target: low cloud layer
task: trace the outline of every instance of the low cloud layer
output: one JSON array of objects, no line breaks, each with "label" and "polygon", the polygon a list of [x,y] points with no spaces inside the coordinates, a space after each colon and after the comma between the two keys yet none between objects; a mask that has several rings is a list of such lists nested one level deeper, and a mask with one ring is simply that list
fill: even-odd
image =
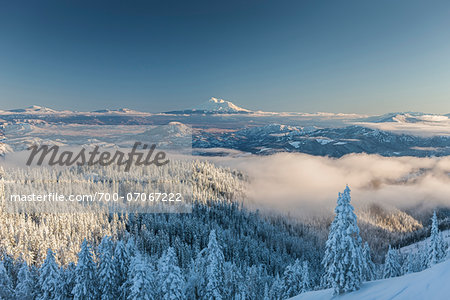
[{"label": "low cloud layer", "polygon": [[294,213],[311,213],[330,212],[334,208],[338,194],[348,184],[352,190],[352,202],[356,207],[374,203],[379,203],[386,207],[406,208],[420,206],[426,208],[431,208],[435,206],[450,206],[450,157],[440,158],[425,158],[403,157],[389,158],[376,155],[358,154],[351,154],[338,159],[300,154],[289,154],[284,153],[271,156],[238,158],[221,161],[227,165],[240,169],[250,175],[251,183],[248,192],[251,203]]},{"label": "low cloud layer", "polygon": [[[387,208],[392,207],[403,209],[417,207],[428,209],[438,206],[450,207],[450,156],[438,158],[394,157],[383,157],[378,155],[358,154],[350,154],[338,159],[295,153],[280,153],[271,156],[213,157],[204,158],[218,164],[241,170],[250,177],[250,183],[247,189],[248,203],[257,207],[273,209],[294,214],[298,216],[332,212],[335,206],[338,192],[342,192],[348,183],[352,191],[352,203],[356,208],[375,203],[380,204]],[[8,160],[0,159],[0,166],[12,166],[27,159],[24,151],[8,155]]]}]

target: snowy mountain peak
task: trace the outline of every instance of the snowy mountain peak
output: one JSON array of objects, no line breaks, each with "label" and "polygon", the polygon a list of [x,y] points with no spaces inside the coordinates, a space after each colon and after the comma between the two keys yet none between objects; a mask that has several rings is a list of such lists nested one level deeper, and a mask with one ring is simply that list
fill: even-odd
[{"label": "snowy mountain peak", "polygon": [[208,112],[217,113],[248,113],[252,111],[240,107],[236,105],[229,101],[212,97],[211,99],[194,109]]}]

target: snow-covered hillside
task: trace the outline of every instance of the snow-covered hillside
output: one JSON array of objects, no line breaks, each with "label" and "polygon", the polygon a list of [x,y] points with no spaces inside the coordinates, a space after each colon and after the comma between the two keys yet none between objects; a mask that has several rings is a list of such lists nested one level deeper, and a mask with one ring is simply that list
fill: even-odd
[{"label": "snow-covered hillside", "polygon": [[59,112],[50,108],[34,105],[23,109],[14,109],[7,111],[3,111],[6,112],[14,113],[33,114],[48,114],[55,113]]},{"label": "snow-covered hillside", "polygon": [[402,123],[409,123],[430,122],[437,122],[444,121],[448,120],[448,117],[442,115],[434,114],[428,114],[420,112],[395,112],[377,116],[373,116],[361,119],[361,121],[371,122],[376,123],[393,122]]},{"label": "snow-covered hillside", "polygon": [[429,114],[418,112],[408,112],[404,113],[390,113],[379,116],[372,116],[358,120],[355,124],[372,128],[377,128],[381,130],[425,136],[436,135],[450,135],[450,120],[449,115]]},{"label": "snow-covered hillside", "polygon": [[[400,253],[405,254],[417,253],[424,250],[430,242],[430,237],[427,237],[427,238],[423,240],[413,244],[400,248]],[[450,245],[450,230],[446,230],[441,232],[443,240]]]},{"label": "snow-covered hillside", "polygon": [[450,260],[443,262],[421,272],[409,274],[399,277],[392,278],[364,283],[360,290],[336,297],[332,296],[332,289],[329,289],[305,293],[291,299],[294,300],[324,300],[331,299],[354,300],[389,300],[393,299],[398,300],[421,300],[419,299],[436,300],[449,299],[450,295],[450,286],[448,283],[450,279]]}]

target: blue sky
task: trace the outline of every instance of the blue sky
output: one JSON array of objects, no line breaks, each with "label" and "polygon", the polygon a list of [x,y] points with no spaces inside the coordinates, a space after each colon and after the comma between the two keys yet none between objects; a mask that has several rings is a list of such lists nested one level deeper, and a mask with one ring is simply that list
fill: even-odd
[{"label": "blue sky", "polygon": [[438,113],[450,113],[450,1],[300,1],[266,1],[262,0],[196,1],[4,1],[0,0],[0,109],[23,107],[35,104],[60,109],[89,110],[126,107],[146,111],[163,111],[193,107],[213,96],[224,98],[246,108],[276,111],[383,113],[391,111],[420,111]]}]

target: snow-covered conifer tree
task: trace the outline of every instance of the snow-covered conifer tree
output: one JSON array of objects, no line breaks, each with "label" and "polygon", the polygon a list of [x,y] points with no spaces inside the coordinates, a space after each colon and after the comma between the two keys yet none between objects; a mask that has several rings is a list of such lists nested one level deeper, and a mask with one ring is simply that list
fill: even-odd
[{"label": "snow-covered conifer tree", "polygon": [[231,262],[224,262],[224,283],[223,285],[224,299],[231,299],[243,289],[244,289],[245,281],[244,277],[241,272],[240,268]]},{"label": "snow-covered conifer tree", "polygon": [[10,277],[4,265],[4,262],[0,260],[0,299],[10,299],[13,294],[13,285]]},{"label": "snow-covered conifer tree", "polygon": [[[116,266],[116,270],[119,269],[127,269],[127,273],[125,277],[125,280],[119,289],[120,299],[129,299],[131,289],[133,285],[133,280],[134,274],[131,266],[133,262],[133,260],[136,255],[140,255],[141,262],[143,262],[143,258],[136,245],[134,237],[129,237],[126,244],[124,246],[124,250],[119,250],[121,256],[120,260],[123,261]],[[119,256],[115,258],[119,261]],[[139,260],[135,261],[139,263]],[[147,267],[149,266],[144,266]]]},{"label": "snow-covered conifer tree", "polygon": [[361,241],[357,224],[357,219],[352,207],[349,187],[347,186],[343,193],[339,193],[337,204],[335,211],[336,216],[331,225],[326,247],[325,254],[322,263],[325,270],[325,273],[322,279],[323,285],[333,288],[335,294],[339,294],[359,289],[362,280],[363,264]]},{"label": "snow-covered conifer tree", "polygon": [[118,289],[116,276],[115,265],[113,259],[113,244],[109,236],[105,236],[99,246],[99,258],[98,277],[102,281],[98,288],[99,288],[102,300],[114,299],[118,294]]},{"label": "snow-covered conifer tree", "polygon": [[263,300],[270,300],[269,295],[269,289],[267,284],[266,282],[264,289],[264,296]]},{"label": "snow-covered conifer tree", "polygon": [[246,293],[246,296],[250,299],[260,299],[264,296],[262,294],[263,290],[263,286],[261,284],[261,269],[254,265],[246,268],[245,280],[244,281]]},{"label": "snow-covered conifer tree", "polygon": [[131,265],[129,271],[129,283],[130,289],[128,293],[127,300],[151,300],[155,299],[154,294],[153,284],[152,283],[153,275],[149,267],[142,257],[138,250],[136,251],[134,256],[131,261]]},{"label": "snow-covered conifer tree", "polygon": [[301,281],[301,293],[309,291],[311,288],[311,283],[309,271],[309,266],[307,261],[304,261],[303,264],[302,268]]},{"label": "snow-covered conifer tree", "polygon": [[75,271],[75,285],[73,290],[74,300],[91,300],[98,299],[96,273],[96,266],[93,260],[91,248],[85,239],[82,244],[81,249],[78,255],[78,262]]},{"label": "snow-covered conifer tree", "polygon": [[412,254],[414,253],[411,253],[407,254],[404,262],[401,268],[401,273],[403,274],[407,274],[415,272],[417,272],[416,268],[417,262],[416,263],[417,257],[417,255]]},{"label": "snow-covered conifer tree", "polygon": [[132,237],[130,237],[127,241],[125,248],[128,256],[130,257],[134,257],[136,252],[137,252],[136,242],[134,238]]},{"label": "snow-covered conifer tree", "polygon": [[17,284],[15,289],[15,293],[16,299],[30,300],[34,299],[34,295],[35,293],[34,289],[35,285],[35,282],[34,282],[27,264],[23,262],[21,267],[19,270],[17,278]]},{"label": "snow-covered conifer tree", "polygon": [[207,282],[205,294],[205,299],[210,300],[221,300],[223,297],[222,288],[223,276],[223,272],[224,256],[221,248],[217,240],[215,230],[211,230],[207,249],[207,259],[206,278]]},{"label": "snow-covered conifer tree", "polygon": [[401,267],[399,261],[399,257],[398,253],[396,249],[391,248],[390,244],[389,247],[388,251],[386,255],[384,267],[383,278],[387,278],[396,277],[400,275],[401,273]]},{"label": "snow-covered conifer tree", "polygon": [[196,259],[191,262],[188,274],[187,273],[187,278],[185,294],[188,299],[199,298],[205,294],[204,289],[206,285],[206,260],[204,256],[206,251],[204,250],[198,253]]},{"label": "snow-covered conifer tree", "polygon": [[285,299],[293,297],[301,293],[302,285],[302,266],[298,258],[292,265],[288,265],[285,270],[283,275],[284,287],[282,298]]},{"label": "snow-covered conifer tree", "polygon": [[282,294],[285,288],[284,285],[284,281],[282,280],[278,274],[276,274],[275,278],[272,284],[270,291],[270,295],[271,299],[278,300],[282,299]]},{"label": "snow-covered conifer tree", "polygon": [[69,263],[69,265],[65,268],[60,268],[59,291],[60,296],[59,300],[68,300],[73,299],[72,291],[75,285],[75,268],[76,268],[74,263]]},{"label": "snow-covered conifer tree", "polygon": [[115,274],[118,293],[122,297],[119,299],[126,299],[126,287],[125,285],[127,281],[128,275],[129,266],[131,257],[127,254],[126,247],[123,241],[119,240],[116,244],[114,255],[114,261],[116,274]]},{"label": "snow-covered conifer tree", "polygon": [[39,298],[44,300],[51,299],[58,299],[59,295],[59,268],[55,260],[54,255],[51,249],[48,249],[46,258],[39,270],[40,275],[39,278],[39,284],[41,291]]},{"label": "snow-covered conifer tree", "polygon": [[442,236],[438,228],[438,222],[436,212],[433,212],[432,223],[430,239],[428,246],[428,266],[431,266],[440,262],[444,259],[446,255],[447,247],[446,243],[443,241]]},{"label": "snow-covered conifer tree", "polygon": [[376,269],[374,262],[373,262],[371,257],[370,248],[367,242],[365,242],[364,245],[362,252],[363,254],[363,265],[364,263],[363,272],[363,280],[366,281],[370,281],[375,279]]},{"label": "snow-covered conifer tree", "polygon": [[162,257],[159,262],[158,267],[158,275],[160,279],[158,281],[160,285],[160,299],[167,300],[177,300],[184,299],[184,294],[183,290],[184,286],[184,279],[181,272],[180,268],[178,266],[177,259],[175,251],[172,247],[169,247],[166,253]]}]

